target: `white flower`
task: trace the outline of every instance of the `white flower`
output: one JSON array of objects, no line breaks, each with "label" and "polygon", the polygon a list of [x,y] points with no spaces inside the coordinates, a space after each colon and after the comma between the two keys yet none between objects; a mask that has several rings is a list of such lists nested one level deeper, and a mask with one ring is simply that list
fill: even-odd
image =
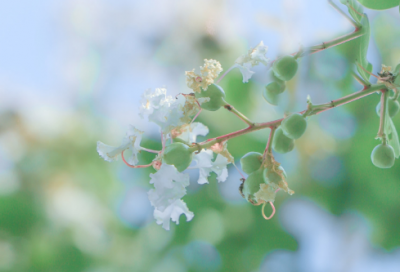
[{"label": "white flower", "polygon": [[168,134],[172,128],[182,125],[181,119],[184,115],[182,109],[182,105],[184,102],[184,98],[176,99],[171,96],[166,96],[166,88],[157,88],[153,93],[150,89],[146,90],[142,97],[140,113],[141,117],[148,116],[148,120],[155,123],[160,126],[164,134]]},{"label": "white flower", "polygon": [[185,127],[180,130],[180,135],[176,137],[179,138],[189,143],[195,143],[197,140],[197,136],[202,135],[200,136],[205,136],[208,134],[209,130],[204,124],[197,122],[195,122]]},{"label": "white flower", "polygon": [[117,159],[117,156],[123,151],[128,149],[132,152],[126,158],[127,162],[132,165],[136,165],[138,162],[137,154],[139,153],[141,149],[140,144],[143,132],[130,125],[121,145],[117,147],[110,146],[103,143],[99,141],[97,143],[97,150],[100,156],[105,160],[111,162]]},{"label": "white flower", "polygon": [[207,90],[208,86],[213,83],[223,69],[222,69],[221,65],[218,61],[210,59],[210,60],[205,59],[204,62],[204,66],[200,67],[201,71],[201,75],[194,73],[195,68],[191,71],[186,71],[185,73],[187,86],[193,90],[195,92],[201,92],[201,87],[203,90]]},{"label": "white flower", "polygon": [[227,164],[229,164],[228,160],[222,155],[218,154],[214,162],[212,161],[213,157],[213,153],[212,150],[202,150],[200,153],[195,155],[193,159],[197,164],[192,168],[199,168],[199,178],[198,183],[203,184],[208,183],[208,177],[212,171],[217,174],[217,181],[221,182],[225,181],[228,176]]},{"label": "white flower", "polygon": [[268,47],[263,44],[262,40],[257,46],[252,49],[249,50],[247,54],[241,56],[235,61],[236,65],[240,70],[243,76],[243,82],[246,83],[251,78],[254,73],[254,72],[250,70],[250,68],[259,64],[259,63],[263,63],[265,65],[269,64],[268,63],[268,58],[265,57],[266,52],[267,54]]},{"label": "white flower", "polygon": [[153,174],[150,174],[150,183],[154,184],[155,189],[150,190],[148,194],[151,204],[155,207],[154,216],[158,224],[163,224],[163,228],[169,230],[169,220],[171,219],[175,222],[179,222],[179,217],[183,212],[186,216],[188,222],[193,218],[193,213],[188,210],[186,204],[181,199],[186,193],[186,188],[189,184],[189,175],[187,174],[179,173],[174,166],[163,163],[161,166],[160,170]]}]

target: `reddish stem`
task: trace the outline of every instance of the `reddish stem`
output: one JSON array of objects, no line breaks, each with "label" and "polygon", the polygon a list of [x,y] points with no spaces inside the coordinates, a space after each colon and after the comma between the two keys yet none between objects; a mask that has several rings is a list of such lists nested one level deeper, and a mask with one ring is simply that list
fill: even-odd
[{"label": "reddish stem", "polygon": [[272,218],[274,215],[276,211],[274,205],[270,200],[269,203],[271,205],[272,211],[271,215],[268,217],[265,215],[264,210],[265,207],[267,203],[265,202],[262,207],[262,215],[264,218],[264,219],[268,220]]},{"label": "reddish stem", "polygon": [[128,167],[133,168],[144,168],[152,166],[153,163],[151,163],[147,165],[139,165],[135,166],[128,163],[126,161],[124,157],[124,150],[123,152],[122,150],[121,155],[123,161]]}]

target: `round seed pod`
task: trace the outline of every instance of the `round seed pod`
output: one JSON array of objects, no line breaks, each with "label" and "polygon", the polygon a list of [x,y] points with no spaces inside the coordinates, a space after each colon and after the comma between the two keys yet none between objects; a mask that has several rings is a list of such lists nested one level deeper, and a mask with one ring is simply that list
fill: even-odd
[{"label": "round seed pod", "polygon": [[171,144],[166,147],[163,156],[164,162],[170,165],[174,165],[177,169],[180,172],[184,171],[191,163],[193,155],[193,153],[188,150],[188,146],[182,143],[177,142],[172,144]]},{"label": "round seed pod", "polygon": [[[272,182],[278,184],[282,179],[282,177],[277,173],[271,169],[266,168],[263,172],[264,182],[268,184],[270,182]],[[285,171],[282,166],[279,166],[278,169],[282,171],[283,176],[286,178],[287,176]]]},{"label": "round seed pod", "polygon": [[292,139],[297,139],[301,137],[304,133],[307,127],[307,123],[305,119],[301,114],[295,113],[296,114],[292,114],[284,119],[281,124],[281,128],[282,128],[284,134],[288,137]]},{"label": "round seed pod", "polygon": [[260,168],[262,163],[262,154],[257,152],[250,152],[246,154],[240,159],[241,167],[242,165],[242,169],[246,174],[250,174],[254,172]]},{"label": "round seed pod", "polygon": [[[388,112],[390,117],[394,117],[399,111],[400,109],[400,105],[398,101],[397,100],[393,100],[389,99],[388,102]],[[381,102],[379,102],[376,107],[376,111],[378,116],[380,116],[381,104]]]},{"label": "round seed pod", "polygon": [[399,5],[399,1],[397,0],[358,0],[359,3],[366,7],[370,9],[381,10],[392,8]]},{"label": "round seed pod", "polygon": [[195,97],[198,98],[209,97],[210,101],[201,104],[201,108],[207,110],[211,111],[215,111],[219,109],[220,107],[225,105],[225,100],[224,102],[225,97],[225,93],[221,87],[215,84],[212,84],[208,86],[207,90],[203,90],[199,93],[195,92]]},{"label": "round seed pod", "polygon": [[393,166],[395,160],[395,156],[393,148],[389,145],[379,144],[373,150],[371,154],[371,159],[373,164],[378,167],[381,168],[389,168]]},{"label": "round seed pod", "polygon": [[283,131],[281,128],[277,128],[275,132],[272,143],[272,147],[276,152],[281,153],[286,153],[292,151],[294,147],[294,140],[284,135]]},{"label": "round seed pod", "polygon": [[285,84],[285,81],[282,80],[276,76],[272,68],[270,71],[270,77],[272,80],[273,81],[283,84]]},{"label": "round seed pod", "polygon": [[281,58],[274,62],[273,67],[272,66],[275,76],[284,81],[288,81],[294,77],[296,73],[298,68],[298,64],[296,60],[293,56],[288,55]]},{"label": "round seed pod", "polygon": [[280,83],[276,81],[274,81],[266,85],[263,95],[264,99],[269,103],[273,105],[277,105],[279,101],[279,94],[281,94],[285,89],[285,84],[284,82]]},{"label": "round seed pod", "polygon": [[249,197],[252,198],[253,198],[254,194],[260,190],[260,184],[264,184],[263,171],[264,170],[260,169],[256,171],[252,173],[251,173],[245,181],[243,185],[243,189],[242,191],[246,198],[246,201]]}]

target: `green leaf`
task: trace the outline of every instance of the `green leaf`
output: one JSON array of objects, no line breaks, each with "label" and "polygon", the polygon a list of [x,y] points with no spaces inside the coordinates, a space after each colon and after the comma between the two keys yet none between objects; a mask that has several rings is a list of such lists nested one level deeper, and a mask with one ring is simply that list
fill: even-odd
[{"label": "green leaf", "polygon": [[355,21],[356,21],[359,25],[361,21],[363,16],[363,7],[355,0],[340,0],[342,4],[346,5],[348,8],[349,13]]},{"label": "green leaf", "polygon": [[389,120],[391,136],[389,140],[389,144],[393,147],[396,159],[397,158],[399,158],[400,154],[400,146],[398,134],[395,126],[392,120],[389,116],[387,116]]},{"label": "green leaf", "polygon": [[[370,38],[370,27],[368,18],[366,14],[365,13],[361,21],[361,29],[360,31],[364,34],[359,38],[357,39],[359,46],[359,48],[357,56],[357,60],[359,64],[360,65],[366,70],[371,73],[373,68],[371,63],[369,63],[366,57],[368,49]],[[357,69],[359,73],[363,78],[364,80],[369,81],[370,75],[360,67],[358,66],[357,65]]]},{"label": "green leaf", "polygon": [[383,10],[395,7],[395,6],[399,5],[399,1],[397,0],[358,0],[362,5],[370,9],[381,10]]}]

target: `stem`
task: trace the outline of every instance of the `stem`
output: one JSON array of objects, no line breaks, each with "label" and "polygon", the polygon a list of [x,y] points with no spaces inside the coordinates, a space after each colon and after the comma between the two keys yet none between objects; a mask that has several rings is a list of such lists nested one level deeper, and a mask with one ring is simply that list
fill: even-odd
[{"label": "stem", "polygon": [[[332,100],[331,102],[312,106],[312,110],[307,113],[306,116],[310,116],[318,114],[325,111],[348,103],[357,100],[374,93],[378,90],[388,90],[384,84],[375,84],[368,87],[366,87],[362,90],[352,94],[346,96],[336,100]],[[224,135],[199,143],[197,144],[202,148],[208,148],[217,143],[221,143],[222,142],[248,133],[266,128],[275,128],[279,126],[283,120],[283,118],[277,120],[261,123],[254,123],[254,126],[243,129]],[[298,113],[303,114],[307,112],[307,110],[304,110]],[[197,146],[194,150],[198,149]]]},{"label": "stem", "polygon": [[236,64],[235,64],[232,66],[227,70],[226,71],[215,83],[218,84],[230,71],[236,67]]},{"label": "stem", "polygon": [[362,78],[356,73],[353,70],[351,73],[354,78],[362,85],[365,87],[367,87],[371,86],[371,83],[370,83],[366,81]]},{"label": "stem", "polygon": [[263,156],[263,161],[262,159],[263,163],[265,161],[267,156],[271,151],[272,143],[271,145],[273,138],[274,134],[276,129],[276,127],[271,127],[271,129],[268,140]]},{"label": "stem", "polygon": [[307,55],[316,53],[327,49],[341,44],[357,38],[365,34],[360,30],[362,29],[357,27],[355,31],[351,33],[335,39],[327,42],[323,42],[322,44],[317,45],[302,49],[303,52],[300,54],[297,52],[291,55],[296,55],[299,57],[303,57]]},{"label": "stem", "polygon": [[149,167],[153,165],[153,162],[147,165],[137,165],[137,166],[129,164],[130,163],[127,163],[124,157],[124,150],[123,152],[122,150],[121,155],[123,161],[128,167],[133,168],[144,168]]},{"label": "stem", "polygon": [[383,144],[387,144],[387,141],[385,131],[384,132],[386,118],[388,94],[389,94],[388,90],[381,90],[382,92],[381,96],[380,121],[379,129],[378,131],[377,138],[381,138]]},{"label": "stem", "polygon": [[271,205],[272,211],[271,215],[268,218],[266,215],[265,216],[264,209],[267,203],[265,201],[263,204],[262,209],[261,213],[262,211],[262,217],[263,215],[264,219],[268,220],[272,218],[274,215],[276,210],[275,209],[274,205],[271,201],[267,202]]},{"label": "stem", "polygon": [[141,148],[143,150],[151,153],[155,153],[158,154],[160,151],[149,149],[142,147]]},{"label": "stem", "polygon": [[360,25],[359,25],[349,16],[336,5],[332,0],[328,0],[329,4],[333,7],[343,16],[353,25],[356,29],[360,27]]},{"label": "stem", "polygon": [[224,101],[225,103],[224,108],[233,113],[238,117],[244,122],[251,127],[254,126],[254,123],[250,120],[243,114],[231,105]]}]

